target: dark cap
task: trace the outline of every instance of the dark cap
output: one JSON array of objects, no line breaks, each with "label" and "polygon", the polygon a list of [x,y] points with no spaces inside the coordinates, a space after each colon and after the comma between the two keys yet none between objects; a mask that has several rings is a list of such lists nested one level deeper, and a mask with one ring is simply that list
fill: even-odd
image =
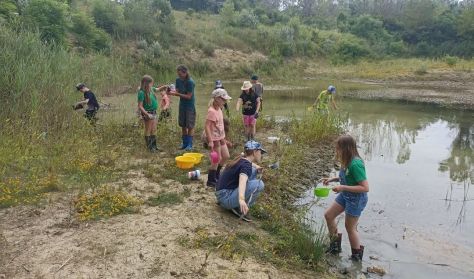
[{"label": "dark cap", "polygon": [[251,78],[251,80],[258,80],[258,76],[257,75],[253,75]]},{"label": "dark cap", "polygon": [[83,83],[79,83],[76,85],[76,89],[79,90],[83,89],[83,88],[87,86]]}]

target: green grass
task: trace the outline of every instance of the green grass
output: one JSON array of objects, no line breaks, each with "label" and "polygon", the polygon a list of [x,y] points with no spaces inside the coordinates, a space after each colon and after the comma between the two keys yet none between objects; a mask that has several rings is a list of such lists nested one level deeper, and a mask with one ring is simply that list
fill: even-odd
[{"label": "green grass", "polygon": [[149,206],[170,206],[182,203],[184,200],[183,195],[178,193],[172,192],[163,192],[156,195],[158,196],[148,198],[146,202]]}]

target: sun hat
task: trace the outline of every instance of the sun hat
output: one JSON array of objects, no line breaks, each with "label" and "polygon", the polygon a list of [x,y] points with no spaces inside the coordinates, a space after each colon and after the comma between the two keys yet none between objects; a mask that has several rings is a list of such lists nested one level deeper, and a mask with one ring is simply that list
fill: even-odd
[{"label": "sun hat", "polygon": [[87,86],[83,83],[79,83],[76,85],[76,89],[79,90],[83,89],[83,88]]},{"label": "sun hat", "polygon": [[216,89],[220,88],[224,88],[223,85],[222,81],[220,80],[216,80],[215,83],[215,87]]},{"label": "sun hat", "polygon": [[215,98],[220,97],[226,100],[228,100],[232,99],[228,94],[226,90],[221,88],[217,88],[219,89],[215,89],[212,93],[212,97]]},{"label": "sun hat", "polygon": [[327,90],[332,93],[334,93],[336,90],[336,88],[332,85],[330,85]]},{"label": "sun hat", "polygon": [[252,140],[245,142],[244,149],[245,151],[250,150],[259,150],[263,153],[267,153],[267,152],[262,146],[259,142]]},{"label": "sun hat", "polygon": [[251,80],[258,80],[258,76],[256,75],[252,75]]},{"label": "sun hat", "polygon": [[241,90],[247,90],[253,87],[253,86],[250,81],[244,81],[243,86],[242,85]]}]

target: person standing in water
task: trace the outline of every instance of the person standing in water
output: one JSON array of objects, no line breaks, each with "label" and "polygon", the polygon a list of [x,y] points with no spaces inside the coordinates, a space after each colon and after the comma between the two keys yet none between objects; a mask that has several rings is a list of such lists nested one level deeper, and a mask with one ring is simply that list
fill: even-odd
[{"label": "person standing in water", "polygon": [[183,65],[179,65],[177,68],[177,73],[178,77],[175,82],[176,88],[176,92],[170,92],[169,95],[180,97],[178,122],[180,127],[182,128],[182,144],[180,149],[189,151],[193,149],[193,141],[195,122],[196,118],[195,97],[195,84],[194,80],[190,76],[187,67]]},{"label": "person standing in water", "polygon": [[263,84],[259,82],[259,79],[257,75],[253,75],[251,78],[252,88],[254,92],[260,99],[260,109],[257,111],[260,112],[263,110],[263,97],[264,89]]},{"label": "person standing in water", "polygon": [[242,93],[239,98],[237,102],[236,109],[238,111],[240,110],[240,106],[242,106],[243,121],[245,129],[245,134],[248,140],[252,140],[255,138],[256,130],[256,123],[258,116],[258,112],[260,108],[260,98],[253,92],[252,85],[249,81],[245,81],[241,87]]},{"label": "person standing in water", "polygon": [[336,88],[332,85],[330,85],[327,90],[322,91],[317,98],[315,102],[312,106],[313,108],[316,107],[319,113],[322,113],[327,114],[329,110],[329,104],[330,102],[333,108],[334,109],[338,109],[338,108],[335,102],[335,98],[334,97],[336,92]]},{"label": "person standing in water", "polygon": [[208,174],[207,186],[213,187],[215,188],[220,175],[220,171],[225,163],[230,157],[225,138],[226,138],[224,124],[224,119],[222,109],[226,102],[231,99],[226,90],[220,88],[214,90],[212,93],[212,99],[208,111],[205,126],[205,130],[208,146],[210,148],[210,152],[217,152],[219,161],[216,163],[211,162]]},{"label": "person standing in water", "polygon": [[139,90],[137,94],[138,104],[138,108],[144,122],[144,135],[147,148],[151,152],[155,152],[158,150],[156,136],[157,114],[158,104],[156,96],[154,91],[159,91],[166,90],[168,86],[153,87],[154,83],[153,79],[150,75],[146,75],[142,78]]},{"label": "person standing in water", "polygon": [[96,115],[98,111],[100,107],[95,95],[84,83],[80,83],[76,85],[76,89],[82,93],[83,93],[84,100],[76,103],[74,106],[74,109],[79,109],[83,107],[84,105],[88,105],[87,106],[84,116],[93,124],[97,121]]},{"label": "person standing in water", "polygon": [[339,193],[333,203],[325,212],[324,216],[326,220],[331,242],[328,252],[333,253],[341,253],[342,234],[338,233],[336,217],[345,211],[345,226],[347,231],[352,252],[351,260],[360,261],[363,259],[364,246],[360,244],[360,241],[357,229],[357,225],[360,217],[368,201],[368,197],[369,185],[367,179],[364,163],[360,157],[357,148],[356,142],[352,136],[348,135],[344,135],[339,137],[336,142],[336,155],[341,164],[342,172],[339,177],[322,179],[325,185],[331,182],[338,181],[342,184],[332,188],[334,192]]}]

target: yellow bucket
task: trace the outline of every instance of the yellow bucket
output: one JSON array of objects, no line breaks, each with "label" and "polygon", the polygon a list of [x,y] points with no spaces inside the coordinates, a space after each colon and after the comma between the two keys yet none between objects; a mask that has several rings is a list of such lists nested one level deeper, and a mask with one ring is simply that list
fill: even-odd
[{"label": "yellow bucket", "polygon": [[191,157],[196,159],[196,160],[195,164],[199,164],[200,163],[202,158],[204,155],[205,154],[197,153],[184,153],[183,156],[186,157]]},{"label": "yellow bucket", "polygon": [[192,157],[184,156],[179,156],[175,158],[176,163],[178,168],[183,169],[189,169],[193,168],[196,163],[196,158]]}]

